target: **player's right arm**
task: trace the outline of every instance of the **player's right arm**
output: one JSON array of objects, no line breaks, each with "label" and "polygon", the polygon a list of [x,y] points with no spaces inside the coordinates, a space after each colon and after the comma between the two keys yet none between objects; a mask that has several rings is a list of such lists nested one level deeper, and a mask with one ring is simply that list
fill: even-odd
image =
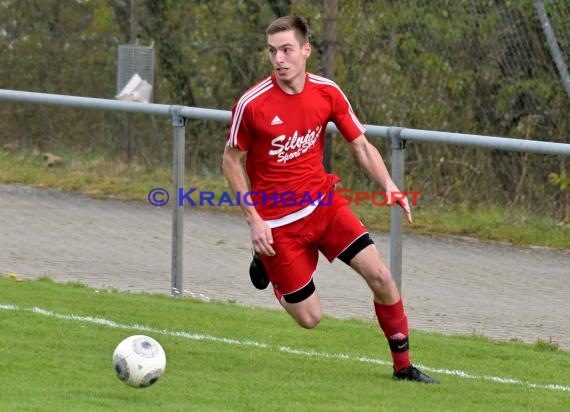
[{"label": "player's right arm", "polygon": [[[271,230],[264,220],[260,216],[255,208],[251,203],[250,196],[247,202],[245,198],[240,202],[240,206],[246,221],[249,226],[252,244],[255,251],[263,255],[273,256],[276,253],[272,247],[273,240]],[[224,174],[231,188],[236,194],[239,193],[242,197],[247,193],[249,189],[243,164],[248,152],[226,145],[224,152],[222,165]]]}]

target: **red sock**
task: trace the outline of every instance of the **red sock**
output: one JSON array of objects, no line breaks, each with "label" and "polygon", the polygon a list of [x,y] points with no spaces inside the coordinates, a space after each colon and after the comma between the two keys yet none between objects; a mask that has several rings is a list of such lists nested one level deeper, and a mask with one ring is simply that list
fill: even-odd
[{"label": "red sock", "polygon": [[388,341],[390,348],[395,370],[397,371],[411,365],[409,352],[408,331],[408,324],[407,317],[405,313],[401,298],[396,304],[386,305],[374,302],[375,310],[378,321]]}]

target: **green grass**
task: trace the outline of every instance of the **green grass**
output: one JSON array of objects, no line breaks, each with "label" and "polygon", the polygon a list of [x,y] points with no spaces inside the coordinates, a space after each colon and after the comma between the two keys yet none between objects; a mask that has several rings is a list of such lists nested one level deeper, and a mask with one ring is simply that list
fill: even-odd
[{"label": "green grass", "polygon": [[[59,188],[67,191],[84,193],[93,197],[111,197],[124,200],[148,203],[148,194],[151,189],[161,187],[171,191],[172,181],[172,172],[170,167],[145,165],[135,162],[129,165],[106,155],[95,153],[78,154],[69,150],[58,152],[63,158],[63,165],[49,168],[44,166],[42,157],[38,154],[32,155],[23,152],[11,153],[0,149],[0,183],[19,183],[42,187]],[[421,195],[418,199],[419,207],[413,209],[414,225],[405,225],[406,232],[427,235],[445,234],[466,236],[521,245],[531,245],[570,249],[570,226],[557,223],[547,218],[537,216],[526,210],[487,205],[483,207],[467,208],[462,206],[446,209],[421,205]],[[377,207],[368,202],[353,208],[371,230],[388,231],[390,222],[390,207]],[[196,192],[209,191],[216,193],[218,199],[222,192],[230,190],[221,176],[194,176],[186,175],[184,189],[197,188]],[[240,213],[239,207],[224,206],[208,208],[214,212]],[[198,203],[198,199],[193,194],[192,198]]]},{"label": "green grass", "polygon": [[[496,206],[481,206],[470,209],[459,207],[452,209],[428,207],[413,208],[414,222],[412,226],[405,225],[407,232],[425,235],[436,235],[441,234],[463,236],[507,243],[517,245],[552,247],[566,249],[570,248],[570,227],[557,224],[549,219],[534,215],[527,211]],[[378,211],[368,207],[357,211],[366,223],[370,221],[375,222],[373,226],[380,227],[384,230],[389,230],[389,218],[388,211],[384,211],[385,217],[382,222],[377,218]]]},{"label": "green grass", "polygon": [[[570,403],[570,353],[541,342],[532,345],[510,342],[496,342],[475,336],[447,336],[411,330],[413,358],[443,382],[439,386],[391,381],[388,346],[375,323],[363,321],[326,318],[315,330],[305,330],[297,326],[284,312],[160,295],[122,293],[89,288],[76,283],[58,284],[46,278],[24,282],[14,277],[0,276],[0,410],[5,411],[384,411],[498,411],[564,410]],[[167,353],[166,373],[156,385],[145,389],[129,388],[116,378],[110,362],[114,348],[126,336],[141,333],[156,337]],[[497,378],[510,379],[510,383],[499,382]],[[36,307],[49,312],[32,311]],[[376,359],[381,365],[365,360]],[[557,384],[558,389],[544,385]]]}]

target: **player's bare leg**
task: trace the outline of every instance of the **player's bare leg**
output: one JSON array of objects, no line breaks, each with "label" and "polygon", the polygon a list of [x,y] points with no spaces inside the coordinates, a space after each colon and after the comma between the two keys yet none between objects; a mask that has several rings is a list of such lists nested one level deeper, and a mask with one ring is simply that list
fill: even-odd
[{"label": "player's bare leg", "polygon": [[398,380],[406,380],[427,383],[438,383],[438,381],[424,374],[412,365],[409,353],[408,330],[408,322],[400,294],[389,270],[381,259],[375,245],[368,245],[352,258],[349,265],[364,278],[374,295],[374,308],[380,326],[388,340],[394,365],[393,379]]},{"label": "player's bare leg", "polygon": [[375,245],[369,245],[357,254],[350,262],[350,266],[358,272],[364,279],[373,293],[376,302],[384,304],[392,304],[397,303],[400,299],[400,294],[389,270],[381,259]]},{"label": "player's bare leg", "polygon": [[279,300],[280,303],[284,308],[301,327],[309,329],[316,327],[322,318],[323,314],[322,306],[317,292],[315,291],[308,297],[300,302],[294,303],[288,303],[283,295]]}]

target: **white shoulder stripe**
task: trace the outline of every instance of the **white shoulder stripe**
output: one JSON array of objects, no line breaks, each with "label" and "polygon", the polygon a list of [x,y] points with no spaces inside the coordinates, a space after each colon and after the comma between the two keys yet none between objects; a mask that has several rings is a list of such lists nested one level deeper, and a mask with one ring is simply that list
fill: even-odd
[{"label": "white shoulder stripe", "polygon": [[237,135],[241,122],[245,108],[249,102],[253,100],[257,97],[273,87],[273,84],[269,76],[243,95],[241,97],[238,101],[231,126],[230,127],[230,137],[228,142],[228,146],[233,147],[237,147]]},{"label": "white shoulder stripe", "polygon": [[332,80],[328,78],[321,76],[316,75],[311,73],[310,75],[309,73],[309,79],[314,81],[317,82],[321,82],[330,83],[336,85],[336,83]]},{"label": "white shoulder stripe", "polygon": [[318,76],[313,74],[309,74],[309,81],[316,84],[321,84],[328,85],[335,88],[340,92],[347,103],[349,108],[349,113],[353,121],[360,131],[364,133],[366,129],[364,125],[356,116],[348,99],[344,93],[337,84],[333,81],[324,77]]}]

